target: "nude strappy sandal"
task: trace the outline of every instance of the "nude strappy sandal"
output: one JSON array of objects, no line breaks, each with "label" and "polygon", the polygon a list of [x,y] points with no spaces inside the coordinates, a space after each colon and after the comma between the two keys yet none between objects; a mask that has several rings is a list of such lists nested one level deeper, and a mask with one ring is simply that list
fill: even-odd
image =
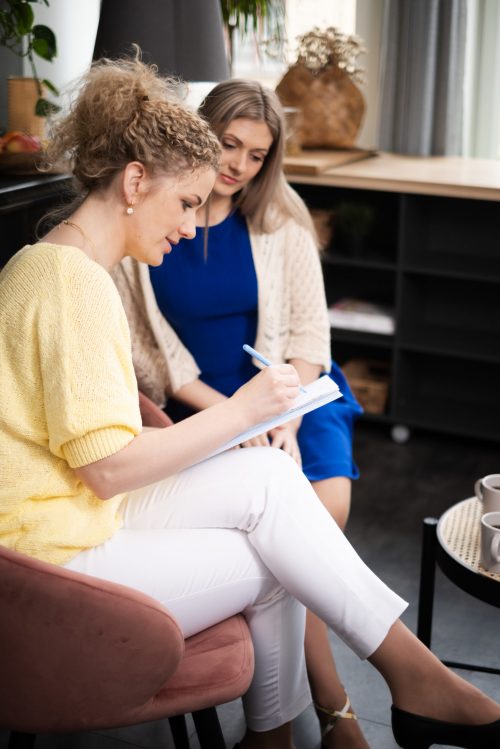
[{"label": "nude strappy sandal", "polygon": [[346,694],[346,702],[341,710],[334,710],[332,711],[322,707],[315,703],[314,704],[316,712],[328,716],[329,720],[328,721],[321,731],[321,737],[322,745],[325,738],[335,727],[339,719],[344,719],[357,720],[357,715],[350,709],[351,705],[349,697]]}]

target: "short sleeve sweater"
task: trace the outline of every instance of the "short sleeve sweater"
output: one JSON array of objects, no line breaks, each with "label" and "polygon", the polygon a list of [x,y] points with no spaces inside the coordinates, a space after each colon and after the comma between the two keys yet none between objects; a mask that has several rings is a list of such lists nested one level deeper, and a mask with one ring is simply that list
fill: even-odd
[{"label": "short sleeve sweater", "polygon": [[0,543],[28,555],[62,565],[84,549],[98,545],[111,536],[119,525],[118,508],[122,495],[103,502],[78,480],[73,469],[112,455],[127,445],[141,430],[137,385],[132,365],[129,329],[120,298],[108,273],[77,248],[42,243],[22,249],[12,258],[0,274],[0,513]]}]

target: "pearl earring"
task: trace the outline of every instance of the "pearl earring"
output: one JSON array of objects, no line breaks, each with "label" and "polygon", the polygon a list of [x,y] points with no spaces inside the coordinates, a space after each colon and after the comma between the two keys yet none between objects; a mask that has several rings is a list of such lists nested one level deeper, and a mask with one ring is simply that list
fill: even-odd
[{"label": "pearl earring", "polygon": [[132,205],[129,205],[126,210],[126,212],[128,215],[132,215],[134,212],[134,207],[133,209]]}]

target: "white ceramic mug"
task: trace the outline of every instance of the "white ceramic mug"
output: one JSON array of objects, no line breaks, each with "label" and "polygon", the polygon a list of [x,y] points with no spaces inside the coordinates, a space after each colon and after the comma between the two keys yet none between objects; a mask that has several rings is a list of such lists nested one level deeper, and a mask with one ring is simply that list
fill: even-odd
[{"label": "white ceramic mug", "polygon": [[491,474],[479,479],[475,483],[475,496],[483,502],[482,514],[500,511],[500,474]]},{"label": "white ceramic mug", "polygon": [[481,521],[481,563],[484,568],[495,573],[500,573],[500,512],[490,512],[482,516]]}]

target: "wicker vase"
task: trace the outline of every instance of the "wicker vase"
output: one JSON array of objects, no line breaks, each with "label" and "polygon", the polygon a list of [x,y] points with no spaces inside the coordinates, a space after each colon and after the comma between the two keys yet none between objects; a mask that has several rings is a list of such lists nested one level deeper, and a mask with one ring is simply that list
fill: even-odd
[{"label": "wicker vase", "polygon": [[[42,139],[45,135],[46,118],[35,115],[35,106],[39,96],[39,92],[34,78],[14,77],[9,77],[8,82],[8,131],[18,130],[28,134],[38,136]],[[42,88],[43,94],[47,93]]]},{"label": "wicker vase", "polygon": [[364,97],[349,75],[337,66],[330,65],[325,67],[318,73],[314,73],[301,63],[297,63],[289,68],[275,90],[283,105],[297,107],[299,111],[296,123],[296,136],[302,147],[309,148],[349,148],[353,146],[360,128],[365,110]]}]

